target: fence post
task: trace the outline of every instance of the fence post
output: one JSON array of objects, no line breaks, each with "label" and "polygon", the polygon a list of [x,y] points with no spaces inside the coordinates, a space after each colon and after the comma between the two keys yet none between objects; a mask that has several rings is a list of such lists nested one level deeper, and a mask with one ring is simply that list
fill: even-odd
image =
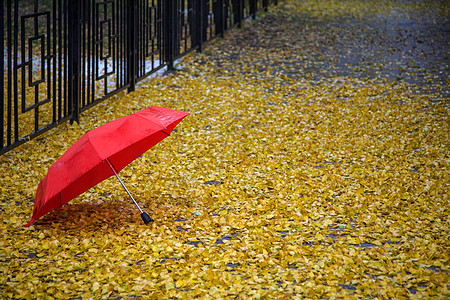
[{"label": "fence post", "polygon": [[72,116],[70,123],[79,122],[80,106],[80,67],[81,63],[80,28],[81,27],[80,20],[80,6],[79,1],[68,1],[68,100]]},{"label": "fence post", "polygon": [[[5,101],[4,84],[5,72],[4,63],[5,59],[4,57],[0,63],[0,68],[2,71],[0,82],[0,121],[2,128],[1,127],[0,140],[0,148],[1,150],[4,146],[4,113]],[[5,42],[4,20],[4,1],[0,0],[0,31],[2,35],[2,37],[0,43],[0,47],[1,49],[5,49],[5,45],[4,40]],[[4,54],[5,56],[5,51]]]},{"label": "fence post", "polygon": [[222,38],[224,35],[224,5],[223,0],[216,0],[213,4],[215,3],[215,7],[214,16],[216,23],[216,35],[220,35]]},{"label": "fence post", "polygon": [[164,34],[165,58],[165,61],[169,70],[174,70],[175,50],[177,43],[176,38],[177,40],[177,25],[176,27],[177,21],[177,4],[178,0],[166,0],[163,5],[164,15],[164,23],[165,27]]},{"label": "fence post", "polygon": [[257,0],[250,0],[249,3],[249,8],[251,17],[254,19],[256,18],[257,4]]},{"label": "fence post", "polygon": [[129,86],[128,88],[128,92],[131,92],[135,90],[136,79],[137,73],[137,50],[138,22],[137,18],[138,16],[136,7],[137,1],[135,0],[127,0],[127,23],[126,21],[127,29],[127,74],[128,74],[127,78]]},{"label": "fence post", "polygon": [[243,0],[232,0],[233,5],[234,21],[235,25],[237,23],[239,28],[241,28],[242,22],[242,6]]},{"label": "fence post", "polygon": [[208,39],[208,34],[209,20],[210,6],[210,2],[207,0],[200,0],[202,3],[202,12],[201,19],[202,17],[201,35],[202,39],[201,40],[202,43],[206,42]]},{"label": "fence post", "polygon": [[195,23],[195,43],[198,47],[198,52],[202,52],[203,48],[202,46],[203,44],[203,11],[204,9],[203,0],[195,0],[195,13],[196,11],[194,23]]}]

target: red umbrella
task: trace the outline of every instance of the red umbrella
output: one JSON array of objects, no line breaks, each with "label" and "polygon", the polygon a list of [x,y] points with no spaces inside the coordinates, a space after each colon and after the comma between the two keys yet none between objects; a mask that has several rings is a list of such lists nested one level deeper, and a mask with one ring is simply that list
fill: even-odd
[{"label": "red umbrella", "polygon": [[151,107],[108,123],[86,133],[74,144],[49,168],[48,173],[38,185],[35,199],[32,220],[25,226],[29,226],[35,221],[53,209],[58,208],[69,201],[112,175],[116,175],[119,180],[138,208],[145,223],[152,221],[148,214],[142,211],[120,178],[117,173],[134,160],[170,134],[175,127],[188,113],[160,107]]}]

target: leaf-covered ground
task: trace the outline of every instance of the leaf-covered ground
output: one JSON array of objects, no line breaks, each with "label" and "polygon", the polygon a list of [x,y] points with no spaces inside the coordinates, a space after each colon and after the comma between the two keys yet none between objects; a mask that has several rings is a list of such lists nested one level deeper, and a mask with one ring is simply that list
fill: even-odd
[{"label": "leaf-covered ground", "polygon": [[[341,298],[450,298],[449,261],[450,119],[449,80],[449,7],[446,1],[346,1],[286,0],[240,29],[233,29],[203,52],[184,59],[177,72],[143,82],[138,90],[104,102],[83,115],[80,125],[65,124],[45,135],[1,156],[0,245],[0,298],[167,298],[171,297],[188,298]],[[27,228],[23,226],[31,217],[35,189],[50,165],[87,130],[151,105],[157,105],[191,112],[170,136],[122,171],[121,175],[137,199],[156,221],[148,227],[142,224],[139,213],[115,179],[110,178]]]}]

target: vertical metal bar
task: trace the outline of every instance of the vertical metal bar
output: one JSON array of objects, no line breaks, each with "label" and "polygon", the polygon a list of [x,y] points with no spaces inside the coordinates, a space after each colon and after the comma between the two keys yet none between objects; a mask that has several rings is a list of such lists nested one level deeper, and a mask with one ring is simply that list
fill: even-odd
[{"label": "vertical metal bar", "polygon": [[122,32],[120,31],[121,25],[121,17],[123,13],[121,12],[125,11],[121,9],[121,2],[123,1],[117,1],[116,3],[117,19],[115,31],[117,34],[117,50],[116,54],[117,64],[117,79],[116,81],[118,86],[122,87],[122,73],[121,50],[122,36]]},{"label": "vertical metal bar", "polygon": [[154,53],[151,45],[153,44],[152,27],[153,24],[152,13],[153,10],[152,1],[146,1],[145,4],[145,22],[143,21],[146,25],[145,32],[146,36],[143,40],[143,48],[144,50],[142,63],[144,72],[143,73],[145,76],[147,69],[146,67],[148,62],[145,60],[150,57],[150,65],[150,69],[153,70],[153,63],[151,63],[152,60],[153,62]]},{"label": "vertical metal bar", "polygon": [[169,68],[173,67],[171,59],[172,54],[171,51],[172,42],[171,35],[172,28],[171,27],[171,19],[170,21],[171,15],[171,4],[172,0],[165,0],[167,1],[163,1],[164,7],[163,6],[164,18],[164,31],[163,35],[164,47],[164,61],[169,67]]},{"label": "vertical metal bar", "polygon": [[163,37],[163,6],[161,2],[162,1],[157,1],[157,6],[156,19],[157,24],[155,29],[157,30],[157,36],[156,34],[157,40],[157,45],[156,45],[159,57],[159,65],[162,65],[164,61],[163,44],[164,46]]},{"label": "vertical metal bar", "polygon": [[204,17],[203,19],[204,9],[204,0],[195,0],[197,4],[196,6],[198,10],[196,16],[197,21],[196,24],[197,28],[196,31],[197,35],[196,38],[199,52],[202,52],[203,48],[202,46],[203,44],[203,29],[204,23],[203,25]]},{"label": "vertical metal bar", "polygon": [[177,52],[181,52],[180,47],[183,46],[183,53],[187,51],[188,49],[188,40],[189,36],[188,25],[187,21],[189,12],[188,11],[188,7],[186,4],[186,0],[181,0],[180,3],[182,7],[179,11],[183,13],[180,15],[179,22],[183,25],[179,27],[181,29],[179,34],[180,42],[183,38],[184,42],[185,43],[180,43]]},{"label": "vertical metal bar", "polygon": [[[53,19],[52,20],[52,28],[49,30],[52,30],[52,42],[51,49],[52,47],[51,60],[51,64],[49,59],[48,69],[49,67],[49,73],[50,74],[50,65],[54,68],[51,76],[49,75],[49,80],[51,80],[52,84],[52,91],[51,95],[52,101],[52,122],[55,123],[57,119],[56,93],[56,78],[57,74],[56,61],[56,42],[57,44],[56,35],[56,28],[57,20],[56,11],[57,1],[53,0],[52,15]],[[50,88],[50,82],[49,85]],[[49,97],[50,100],[50,94]],[[49,35],[50,37],[50,32]],[[50,48],[50,43],[49,46]]]},{"label": "vertical metal bar", "polygon": [[242,24],[242,16],[243,4],[244,0],[235,0],[236,6],[236,11],[235,9],[236,16],[238,23],[238,27],[241,28]]},{"label": "vertical metal bar", "polygon": [[[156,1],[152,0],[153,2],[152,6],[156,6],[156,10],[154,10],[154,20],[155,24],[153,29],[154,31],[154,36],[156,40],[152,40],[152,52],[153,52],[157,53],[160,66],[163,62],[163,42],[162,38],[163,34],[163,22],[162,24],[163,16],[163,12],[162,8],[163,6],[161,2],[162,1]],[[154,60],[152,57],[152,67],[154,63]]]},{"label": "vertical metal bar", "polygon": [[[0,62],[1,75],[0,84],[0,121],[1,125],[0,140],[0,149],[4,147],[4,108],[5,104],[4,83],[5,74],[4,63],[4,57]],[[2,35],[0,43],[0,49],[5,49],[5,42],[4,44],[5,39],[4,22],[4,1],[0,0],[0,31]]]},{"label": "vertical metal bar", "polygon": [[139,1],[138,6],[139,17],[138,22],[139,28],[140,26],[139,32],[139,36],[137,39],[138,45],[137,50],[138,48],[138,57],[137,61],[138,69],[139,70],[136,75],[137,78],[144,75],[146,70],[146,64],[145,60],[146,56],[146,45],[148,38],[146,27],[147,21],[147,8],[148,4],[147,1]]},{"label": "vertical metal bar", "polygon": [[[215,20],[216,22],[216,36],[220,36],[223,37],[224,35],[224,4],[223,0],[216,0]],[[216,15],[217,13],[217,17]]]},{"label": "vertical metal bar", "polygon": [[122,47],[123,51],[123,59],[127,62],[124,66],[124,78],[126,85],[129,85],[129,78],[128,80],[129,72],[129,65],[128,58],[129,60],[128,47],[128,29],[129,31],[128,25],[128,1],[124,0],[123,7],[123,11],[127,13],[123,13],[123,19],[122,17],[124,31],[123,34],[123,43]]},{"label": "vertical metal bar", "polygon": [[81,87],[81,96],[80,94],[81,102],[81,106],[83,107],[87,104],[86,97],[86,76],[88,72],[86,69],[87,58],[86,51],[86,26],[87,4],[85,0],[84,0],[80,2],[81,8],[81,17],[80,15],[81,23],[80,25],[81,29],[81,56]]},{"label": "vertical metal bar", "polygon": [[117,41],[118,41],[116,28],[117,26],[116,24],[118,20],[116,20],[117,17],[119,13],[119,11],[116,6],[116,2],[111,3],[112,11],[111,32],[112,37],[110,39],[111,50],[112,56],[112,69],[114,73],[115,83],[114,89],[118,89],[120,87],[119,83],[118,74],[118,61],[117,52],[118,48]]},{"label": "vertical metal bar", "polygon": [[[35,103],[34,114],[34,130],[36,133],[39,129],[39,109],[38,105],[39,101],[39,84],[36,84],[34,88]],[[33,18],[34,24],[34,36],[38,36],[39,29],[38,28],[38,19],[39,18],[35,17]],[[35,0],[34,7],[34,14],[38,13],[38,4],[36,0]],[[32,45],[30,45],[29,54],[30,52],[30,60],[34,60],[31,56],[32,48],[31,50]],[[35,71],[33,69],[32,71],[32,66],[30,63],[29,69],[31,77],[32,78],[31,72]],[[43,48],[42,50],[41,48],[41,57],[45,53],[42,53]],[[41,65],[42,63],[42,57],[41,58]],[[45,74],[41,74],[42,77]]]},{"label": "vertical metal bar", "polygon": [[[107,75],[108,71],[108,57],[112,48],[111,46],[112,44],[111,43],[113,39],[111,34],[112,32],[111,22],[107,22],[107,32],[108,42],[106,46],[108,55],[107,54],[104,61],[105,63],[105,81],[104,79],[105,87],[105,95],[109,93],[108,88],[109,88],[108,83],[108,76],[110,75]],[[112,20],[114,17],[114,12],[113,5],[111,5],[111,12],[108,12],[108,3],[105,3],[104,16],[104,20],[108,20],[108,13],[110,13],[112,17]]]},{"label": "vertical metal bar", "polygon": [[18,18],[19,20],[18,13],[18,2],[20,2],[16,0],[14,4],[14,43],[13,54],[14,58],[13,59],[14,81],[14,105],[13,103],[14,109],[14,140],[16,143],[19,139],[19,134],[18,111],[18,90],[17,65],[18,55],[17,57],[18,51]]},{"label": "vertical metal bar", "polygon": [[257,18],[256,17],[257,5],[257,0],[249,0],[250,4],[249,2],[250,8],[250,14],[253,19]]},{"label": "vertical metal bar", "polygon": [[51,20],[50,21],[50,16],[49,14],[47,21],[47,47],[45,47],[46,52],[47,51],[46,55],[47,67],[47,77],[46,81],[47,87],[47,98],[50,102],[51,100],[52,89],[51,86],[51,28],[50,24]]},{"label": "vertical metal bar", "polygon": [[170,64],[169,65],[170,69],[175,69],[174,65],[176,53],[177,53],[178,39],[178,28],[179,24],[178,19],[178,10],[179,12],[178,0],[171,0],[170,2],[169,0],[170,6],[170,11],[169,9],[170,16],[169,20],[171,24],[170,36],[171,44]]},{"label": "vertical metal bar", "polygon": [[201,36],[201,42],[203,43],[208,40],[208,36],[209,18],[209,9],[210,11],[209,4],[209,0],[200,0],[202,3],[202,14],[201,19],[202,17]]},{"label": "vertical metal bar", "polygon": [[[7,91],[8,89],[7,96],[7,133],[6,144],[11,146],[12,128],[12,19],[12,8],[11,1],[7,1],[7,53],[8,57],[7,62],[7,74],[8,72],[7,79],[8,77],[7,84]],[[19,0],[14,0],[17,1]]]},{"label": "vertical metal bar", "polygon": [[173,52],[172,56],[173,58],[173,65],[174,63],[176,58],[180,52],[180,48],[181,40],[180,42],[181,34],[181,26],[182,26],[179,18],[179,14],[181,7],[181,2],[185,0],[172,0],[173,9],[172,10],[172,19],[173,25],[172,23],[173,32],[172,30],[173,46],[172,50]]},{"label": "vertical metal bar", "polygon": [[[102,94],[107,95],[108,93],[108,78],[107,74],[108,70],[107,59],[106,57],[104,60],[104,93]],[[103,31],[104,25],[101,25],[99,29],[100,29],[101,34],[100,51],[100,57],[103,57],[104,49],[104,43],[103,39],[104,39]],[[107,13],[108,15],[108,2],[104,2],[103,7],[103,20],[107,20],[108,18]],[[108,39],[108,43],[109,45],[110,40],[109,36]],[[108,29],[110,25],[110,23],[109,22],[108,25]],[[106,45],[107,48],[109,46],[107,45]],[[109,29],[107,32],[109,33]]]},{"label": "vertical metal bar", "polygon": [[68,81],[69,77],[68,72],[69,65],[68,54],[68,39],[69,25],[67,15],[68,17],[68,6],[67,1],[63,0],[62,1],[63,6],[60,18],[64,21],[63,24],[63,48],[62,46],[63,52],[61,53],[62,57],[61,60],[63,60],[63,77],[64,91],[63,100],[64,98],[63,105],[63,115],[64,117],[69,115],[69,85]]},{"label": "vertical metal bar", "polygon": [[168,0],[164,2],[165,4],[164,10],[165,12],[165,32],[164,36],[165,52],[165,61],[169,70],[174,70],[174,63],[176,56],[179,51],[175,50],[178,44],[178,0]]},{"label": "vertical metal bar", "polygon": [[152,71],[155,67],[155,58],[157,54],[158,46],[157,42],[158,36],[158,7],[154,0],[151,0],[148,14],[149,18],[148,22],[149,24],[149,39],[147,47],[149,48],[150,53],[149,53],[151,60],[151,69]]},{"label": "vertical metal bar", "polygon": [[[57,27],[58,33],[58,51],[57,58],[58,56],[57,62],[58,60],[57,67],[57,74],[55,80],[59,81],[58,82],[58,119],[62,119],[63,113],[63,87],[62,83],[63,75],[62,52],[65,44],[62,35],[63,28],[62,19],[62,0],[58,0],[58,23]],[[56,40],[55,43],[56,45]]]},{"label": "vertical metal bar", "polygon": [[223,12],[224,23],[223,21],[224,27],[224,32],[227,31],[228,27],[228,23],[230,16],[229,17],[229,12],[230,0],[223,0],[223,6],[224,14]]},{"label": "vertical metal bar", "polygon": [[136,0],[127,0],[127,26],[128,30],[127,35],[127,42],[128,48],[127,46],[128,60],[127,64],[128,66],[128,83],[129,85],[128,92],[131,92],[135,90],[136,78],[136,44],[137,26],[136,4]]},{"label": "vertical metal bar", "polygon": [[81,54],[80,47],[80,5],[78,1],[68,1],[68,16],[69,34],[68,45],[69,75],[68,73],[69,81],[69,104],[71,107],[71,115],[72,113],[71,123],[75,122],[79,123],[80,103],[80,62],[81,64],[80,55]]},{"label": "vertical metal bar", "polygon": [[[183,0],[178,0],[179,5],[177,11],[177,20],[178,24],[177,29],[177,37],[178,37],[175,49],[177,54],[181,51],[180,49],[183,45],[182,41],[184,40],[185,43],[186,39],[186,34],[185,27],[186,29],[185,18],[185,1]],[[183,53],[186,49],[186,44],[184,44]]]},{"label": "vertical metal bar", "polygon": [[[25,47],[26,43],[25,19],[21,19],[21,41],[22,41],[20,49],[21,53],[21,71],[22,69],[21,76],[21,95],[22,99],[26,99],[26,71],[27,65],[30,69],[31,67],[31,61],[28,64],[26,60],[27,56],[26,49]],[[32,60],[33,59],[31,55],[32,53],[32,49],[31,47],[27,50],[29,50],[28,55],[29,59]],[[22,101],[22,113],[24,113],[26,109],[25,101]],[[33,81],[32,80],[32,71],[33,70],[29,69],[29,82]],[[19,49],[16,50],[19,51]]]},{"label": "vertical metal bar", "polygon": [[137,26],[139,34],[136,38],[136,73],[135,75],[136,81],[140,74],[141,74],[142,70],[141,68],[143,64],[141,64],[142,56],[143,53],[142,48],[142,41],[145,37],[145,31],[144,26],[145,20],[143,17],[143,13],[144,13],[143,9],[140,5],[141,1],[137,0],[136,1],[136,13],[135,18],[137,18]]},{"label": "vertical metal bar", "polygon": [[123,86],[128,84],[128,82],[125,77],[127,73],[124,66],[125,66],[125,53],[124,49],[125,47],[124,43],[125,39],[126,31],[124,33],[125,20],[126,14],[122,12],[126,12],[125,5],[125,1],[118,1],[119,20],[118,25],[118,32],[120,32],[119,39],[118,37],[119,42],[119,46],[118,49],[119,53],[118,57],[120,65],[119,72],[120,81],[120,85]]},{"label": "vertical metal bar", "polygon": [[97,69],[96,68],[97,55],[96,50],[97,52],[97,46],[96,42],[98,38],[97,27],[98,26],[97,21],[98,13],[97,8],[96,1],[91,1],[91,7],[90,12],[91,20],[90,18],[91,28],[90,40],[91,52],[89,53],[90,61],[90,67],[91,65],[90,74],[90,82],[89,87],[91,88],[89,96],[90,96],[90,102],[95,101],[96,87],[95,82]]}]

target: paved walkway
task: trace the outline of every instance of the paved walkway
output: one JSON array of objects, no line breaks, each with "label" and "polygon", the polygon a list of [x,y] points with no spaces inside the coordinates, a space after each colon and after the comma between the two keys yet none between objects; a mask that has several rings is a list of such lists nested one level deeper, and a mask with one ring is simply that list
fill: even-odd
[{"label": "paved walkway", "polygon": [[395,4],[391,1],[317,1],[297,1],[282,1],[279,10],[271,11],[254,26],[248,26],[243,30],[233,31],[219,47],[225,47],[224,51],[214,49],[206,55],[205,59],[214,61],[218,67],[242,72],[247,69],[257,70],[260,77],[282,74],[301,80],[307,79],[312,81],[333,80],[337,77],[348,76],[362,80],[373,79],[405,82],[417,85],[425,89],[438,89],[442,96],[449,97],[449,85],[450,61],[449,57],[450,41],[449,5],[444,1],[399,1]]}]

